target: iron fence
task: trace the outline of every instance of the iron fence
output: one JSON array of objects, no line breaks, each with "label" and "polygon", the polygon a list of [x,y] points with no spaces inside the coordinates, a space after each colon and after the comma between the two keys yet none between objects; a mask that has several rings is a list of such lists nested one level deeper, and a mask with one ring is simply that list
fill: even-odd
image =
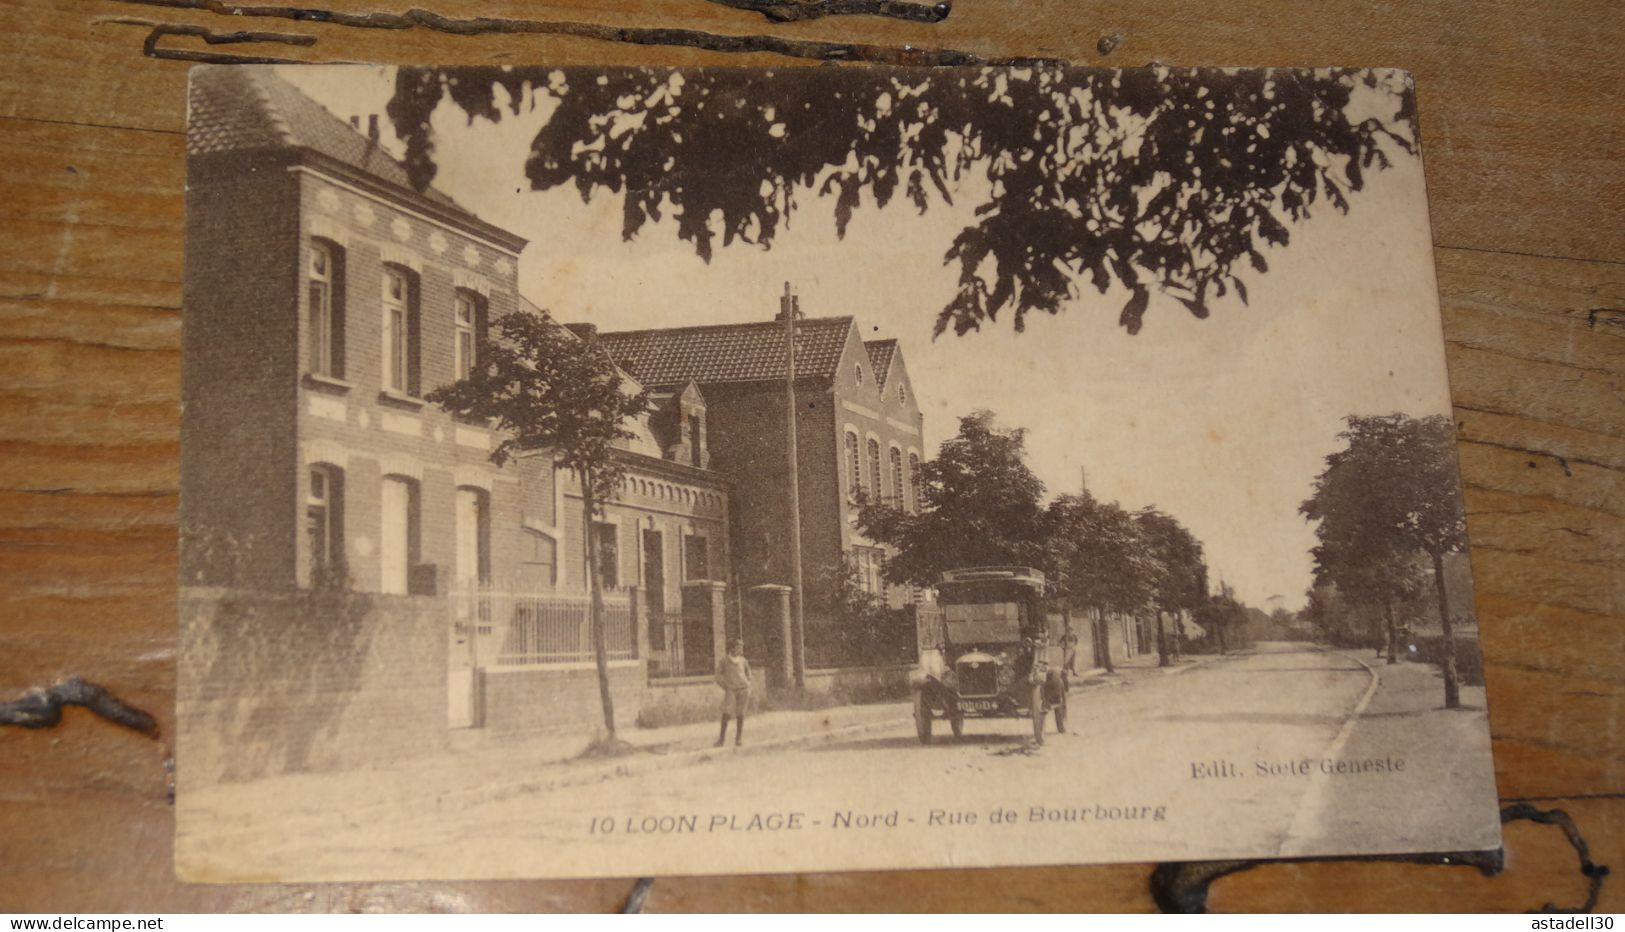
[{"label": "iron fence", "polygon": [[[477,663],[483,666],[531,666],[591,662],[595,659],[591,630],[591,596],[586,594],[535,593],[484,586],[453,591],[454,631],[458,641],[465,643],[470,627],[478,631]],[[627,595],[606,593],[603,600],[606,655],[608,660],[627,660],[639,657],[631,600]]]}]

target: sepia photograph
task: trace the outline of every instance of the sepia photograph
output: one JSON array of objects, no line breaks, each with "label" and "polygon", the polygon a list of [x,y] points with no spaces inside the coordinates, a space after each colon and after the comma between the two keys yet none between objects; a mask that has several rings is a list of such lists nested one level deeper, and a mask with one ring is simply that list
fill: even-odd
[{"label": "sepia photograph", "polygon": [[1502,841],[1413,83],[1404,71],[1031,66],[706,68],[198,65],[189,73],[182,346],[175,867],[181,880],[206,883],[661,876],[1489,851]]}]

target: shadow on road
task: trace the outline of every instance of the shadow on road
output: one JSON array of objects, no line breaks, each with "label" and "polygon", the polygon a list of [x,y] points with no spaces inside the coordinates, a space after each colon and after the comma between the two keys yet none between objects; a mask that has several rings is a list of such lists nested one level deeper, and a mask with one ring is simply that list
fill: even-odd
[{"label": "shadow on road", "polygon": [[1158,721],[1200,724],[1219,724],[1223,725],[1244,724],[1316,727],[1325,726],[1340,726],[1345,719],[1338,715],[1317,715],[1301,713],[1234,712],[1228,713],[1172,715],[1159,716]]},{"label": "shadow on road", "polygon": [[1330,666],[1323,664],[1309,664],[1301,666],[1254,667],[1240,667],[1232,668],[1209,665],[1204,672],[1220,673],[1250,677],[1257,674],[1280,673],[1317,673],[1340,672],[1358,672],[1365,669],[1357,665],[1339,666]]},{"label": "shadow on road", "polygon": [[962,739],[956,739],[950,736],[934,736],[929,744],[922,745],[914,735],[869,738],[823,744],[812,749],[818,752],[866,750],[877,750],[914,748],[924,751],[935,751],[971,748],[982,746],[999,746],[1024,745],[1028,739],[1025,735],[978,735],[968,734]]}]

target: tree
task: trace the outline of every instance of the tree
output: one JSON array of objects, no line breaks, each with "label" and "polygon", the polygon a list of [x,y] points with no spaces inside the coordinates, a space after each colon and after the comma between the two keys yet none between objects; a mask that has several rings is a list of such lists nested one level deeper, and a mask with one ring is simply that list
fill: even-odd
[{"label": "tree", "polygon": [[1197,612],[1207,600],[1206,566],[1201,544],[1174,518],[1151,507],[1135,514],[1135,521],[1146,544],[1146,550],[1156,569],[1152,576],[1151,605],[1156,612],[1159,666],[1169,666],[1171,650],[1177,652],[1177,645],[1170,645],[1164,626],[1164,613],[1171,615],[1177,623],[1183,612]]},{"label": "tree", "polygon": [[[1414,93],[1403,74],[1342,69],[1310,72],[1151,68],[1114,71],[1034,67],[1010,69],[938,70],[827,68],[770,71],[633,68],[581,72],[544,68],[400,68],[388,112],[405,143],[407,172],[421,189],[436,173],[430,115],[446,96],[469,117],[497,121],[544,94],[558,105],[533,141],[524,172],[536,191],[572,183],[582,198],[621,196],[625,239],[670,212],[679,235],[709,262],[717,238],[769,248],[807,194],[833,195],[836,230],[843,237],[865,197],[882,209],[900,192],[923,214],[936,197],[951,204],[950,184],[985,175],[991,191],[943,258],[960,266],[958,292],[938,314],[935,331],[964,335],[1008,309],[1018,332],[1029,312],[1057,313],[1085,281],[1103,295],[1116,286],[1129,294],[1118,320],[1131,333],[1138,332],[1154,289],[1203,319],[1230,292],[1247,302],[1242,270],[1267,273],[1264,247],[1289,244],[1288,223],[1306,220],[1319,200],[1346,213],[1349,195],[1364,188],[1364,172],[1416,147]],[[1354,98],[1363,92],[1387,118],[1360,118]]]},{"label": "tree", "polygon": [[998,428],[993,413],[983,410],[961,418],[958,435],[942,444],[937,458],[921,463],[917,479],[919,510],[911,513],[894,503],[866,500],[859,511],[858,528],[869,538],[897,549],[882,570],[888,583],[934,587],[943,571],[968,566],[1002,564],[1043,565],[1046,527],[1042,505],[1043,485],[1025,463],[1024,430]]},{"label": "tree", "polygon": [[1247,614],[1245,608],[1235,597],[1233,588],[1227,584],[1221,583],[1218,592],[1211,595],[1197,613],[1197,622],[1216,639],[1221,654],[1232,648],[1240,648],[1245,641]]},{"label": "tree", "polygon": [[1413,552],[1397,549],[1394,538],[1370,542],[1362,546],[1349,541],[1339,541],[1336,535],[1352,531],[1348,522],[1333,522],[1321,544],[1313,549],[1316,579],[1333,584],[1355,602],[1375,608],[1381,612],[1385,624],[1378,651],[1385,651],[1388,664],[1398,663],[1398,641],[1395,605],[1412,601],[1420,591],[1421,581]]},{"label": "tree", "polygon": [[[1299,509],[1313,523],[1321,543],[1316,553],[1359,583],[1376,578],[1410,555],[1423,554],[1430,560],[1443,639],[1441,663],[1447,709],[1460,707],[1450,602],[1445,578],[1444,557],[1466,547],[1465,515],[1455,453],[1453,423],[1442,414],[1419,419],[1394,413],[1382,416],[1348,416],[1347,429],[1338,436],[1347,445],[1326,458],[1326,468],[1316,480],[1312,496]],[[1389,592],[1387,584],[1377,584],[1378,592]]]},{"label": "tree", "polygon": [[1048,506],[1049,559],[1045,566],[1053,590],[1069,612],[1073,609],[1091,612],[1091,629],[1096,650],[1108,672],[1113,668],[1105,625],[1107,613],[1135,613],[1151,600],[1153,581],[1161,568],[1150,555],[1134,519],[1116,504],[1099,502],[1086,492],[1059,496]]},{"label": "tree", "polygon": [[557,465],[576,473],[582,493],[587,572],[591,594],[590,625],[599,683],[604,725],[610,743],[615,740],[616,727],[607,664],[599,543],[593,528],[603,503],[615,497],[624,479],[624,467],[614,455],[615,443],[636,436],[623,425],[649,410],[648,392],[632,390],[610,358],[600,349],[593,334],[579,337],[545,317],[516,311],[493,323],[494,336],[480,339],[476,353],[477,363],[466,378],[428,393],[426,399],[458,417],[492,421],[503,437],[489,458],[500,467],[519,452],[546,451]]}]

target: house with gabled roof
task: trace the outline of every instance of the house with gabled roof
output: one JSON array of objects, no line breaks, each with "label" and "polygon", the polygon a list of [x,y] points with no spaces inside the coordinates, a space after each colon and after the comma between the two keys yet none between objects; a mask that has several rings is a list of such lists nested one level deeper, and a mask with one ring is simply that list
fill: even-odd
[{"label": "house with gabled roof", "polygon": [[[809,661],[814,664],[844,662],[831,599],[837,573],[851,571],[859,585],[901,607],[909,594],[880,580],[885,549],[863,536],[855,522],[863,498],[891,501],[910,509],[918,507],[915,483],[923,451],[923,422],[900,346],[895,340],[863,340],[864,327],[852,316],[801,318],[796,325],[797,461]],[[783,320],[603,333],[600,342],[625,371],[653,390],[674,391],[693,385],[705,398],[709,466],[728,478],[732,486],[731,535],[734,571],[741,589],[790,581],[789,549],[782,545],[790,527]]]},{"label": "house with gabled roof", "polygon": [[613,689],[625,699],[658,680],[700,676],[705,696],[724,643],[730,492],[726,477],[707,467],[706,404],[699,386],[683,383],[663,392],[613,453],[627,469],[627,484],[588,526],[576,481],[543,450],[496,467],[488,457],[501,438],[489,423],[456,418],[424,400],[428,393],[469,373],[490,322],[512,313],[543,313],[519,294],[517,262],[526,240],[483,220],[435,189],[415,190],[402,165],[380,146],[374,121],[340,119],[268,67],[195,68],[190,82],[182,389],[181,582],[191,589],[266,595],[349,592],[395,620],[390,645],[417,644],[389,673],[400,684],[431,657],[444,668],[403,691],[439,693],[452,723],[524,728],[592,718],[598,697],[586,612],[588,534],[597,535],[610,605],[606,627]]}]

